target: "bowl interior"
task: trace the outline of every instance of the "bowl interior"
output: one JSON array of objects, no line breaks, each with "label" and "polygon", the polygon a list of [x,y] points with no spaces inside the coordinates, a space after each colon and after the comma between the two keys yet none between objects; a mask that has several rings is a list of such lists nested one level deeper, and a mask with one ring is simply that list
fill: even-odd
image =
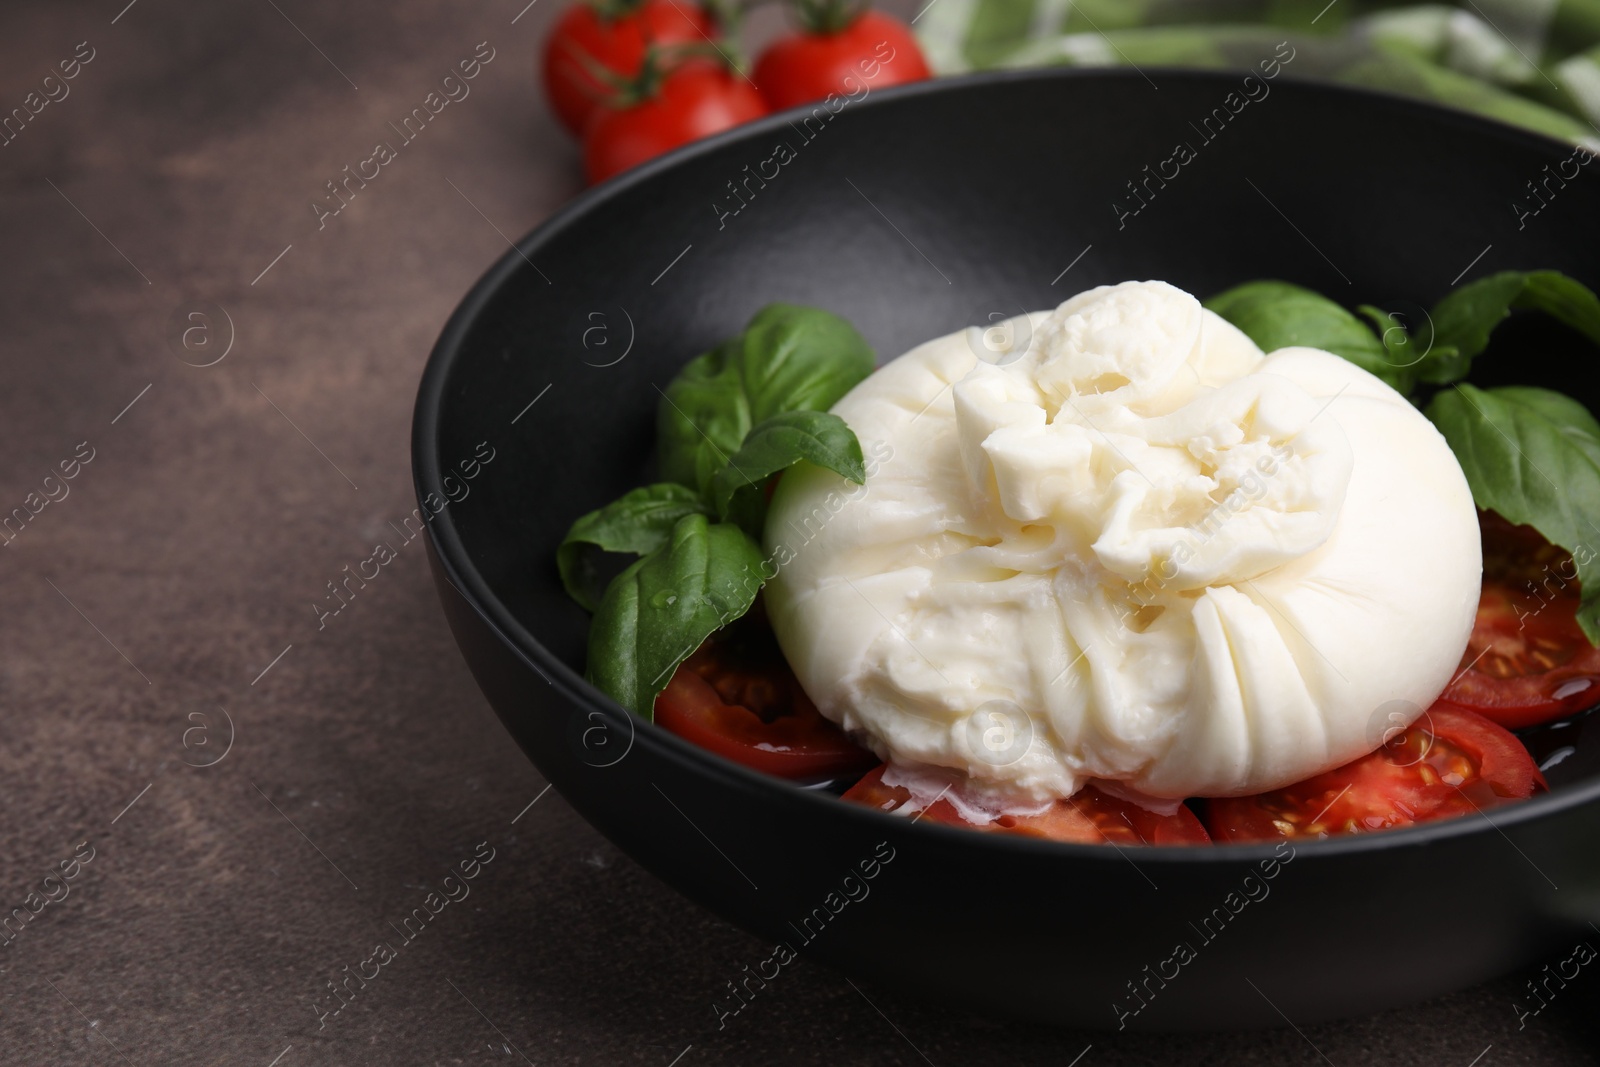
[{"label": "bowl interior", "polygon": [[[1539,214],[1528,190],[1571,151],[1521,132],[1394,99],[1279,79],[1234,115],[1238,76],[1157,72],[1160,89],[1133,72],[996,74],[886,92],[838,112],[780,116],[686,150],[588,194],[497,263],[450,323],[424,384],[417,452],[418,493],[435,495],[434,533],[451,565],[471,573],[485,610],[521,652],[550,670],[582,672],[587,616],[563,594],[552,558],[572,519],[651,479],[654,420],[661,389],[686,359],[738,330],[755,310],[773,300],[821,305],[856,323],[884,361],[926,339],[996,316],[1049,307],[1094,284],[1161,278],[1203,297],[1249,278],[1279,278],[1306,285],[1349,305],[1374,302],[1413,318],[1457,283],[1505,269],[1555,268],[1600,285],[1600,212],[1587,185],[1547,186]],[[1600,391],[1583,369],[1594,348],[1567,328],[1530,318],[1504,327],[1472,377],[1482,384],[1519,382],[1559,388],[1597,409]],[[1600,729],[1579,723],[1529,739],[1542,756],[1573,749],[1550,769],[1553,786],[1597,777]]]}]

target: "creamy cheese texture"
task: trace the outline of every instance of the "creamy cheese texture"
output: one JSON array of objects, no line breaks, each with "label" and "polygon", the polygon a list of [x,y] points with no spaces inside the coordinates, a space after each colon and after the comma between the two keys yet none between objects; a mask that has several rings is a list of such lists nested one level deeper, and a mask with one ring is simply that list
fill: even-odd
[{"label": "creamy cheese texture", "polygon": [[766,605],[783,651],[821,711],[896,765],[960,770],[995,795],[1027,802],[1067,796],[1091,781],[1142,798],[1244,795],[1294,782],[1368,752],[1429,705],[1457,669],[1475,616],[1482,567],[1475,509],[1460,466],[1432,424],[1390,387],[1337,355],[1301,347],[1264,354],[1241,332],[1165,282],[1131,282],[1080,293],[1055,309],[929,341],[881,368],[835,405],[870,457],[865,487],[803,463],[785,474],[771,504],[765,537],[777,574],[766,587]]}]

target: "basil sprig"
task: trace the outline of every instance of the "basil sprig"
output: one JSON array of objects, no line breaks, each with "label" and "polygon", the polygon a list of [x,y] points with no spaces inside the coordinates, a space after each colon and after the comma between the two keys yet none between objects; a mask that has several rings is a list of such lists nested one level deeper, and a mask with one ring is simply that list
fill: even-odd
[{"label": "basil sprig", "polygon": [[1525,272],[1509,271],[1495,274],[1455,290],[1435,305],[1416,338],[1429,353],[1418,369],[1422,381],[1446,385],[1465,378],[1473,361],[1487,346],[1492,330],[1514,310],[1543,311],[1600,344],[1600,298],[1581,283],[1554,270]]},{"label": "basil sprig", "polygon": [[678,520],[664,546],[643,556],[612,580],[595,614],[589,637],[588,678],[629,710],[651,719],[656,695],[664,688],[674,670],[713,632],[747,612],[761,586],[762,552],[757,544],[736,525],[709,522],[705,515],[693,514]]},{"label": "basil sprig", "polygon": [[1403,393],[1410,390],[1401,368],[1394,367],[1381,337],[1356,316],[1334,302],[1310,290],[1282,281],[1256,281],[1237,286],[1205,301],[1205,306],[1241,329],[1265,352],[1292,346],[1304,346],[1322,349],[1340,355],[1389,383]]},{"label": "basil sprig", "polygon": [[865,483],[864,459],[859,441],[842,418],[827,412],[791,411],[774,415],[752,428],[738,450],[712,480],[711,495],[720,518],[737,518],[752,535],[759,535],[765,508],[764,488],[768,477],[802,460],[830,469],[856,484]]},{"label": "basil sprig", "polygon": [[1600,532],[1594,521],[1600,518],[1600,425],[1581,403],[1554,391],[1518,386],[1484,390],[1462,383],[1436,394],[1425,411],[1447,440],[1461,465],[1478,506],[1496,512],[1512,523],[1532,525],[1551,542],[1571,552],[1578,569],[1580,596],[1578,622],[1592,644],[1600,644],[1600,580],[1594,565]]},{"label": "basil sprig", "polygon": [[707,514],[709,510],[696,490],[676,483],[664,482],[638,488],[609,504],[585,515],[574,523],[558,549],[557,562],[566,592],[587,610],[595,611],[602,593],[598,565],[599,551],[647,555],[667,544],[680,519],[692,514]]},{"label": "basil sprig", "polygon": [[708,496],[712,481],[742,445],[753,426],[775,415],[796,411],[824,412],[874,369],[874,352],[847,321],[819,309],[775,303],[757,312],[743,333],[690,361],[664,391],[658,410],[658,458],[663,479],[689,485]]},{"label": "basil sprig", "polygon": [[1283,282],[1253,281],[1206,300],[1206,306],[1238,327],[1266,352],[1294,344],[1320,348],[1347,358],[1409,397],[1419,385],[1442,386],[1423,409],[1456,454],[1478,507],[1497,512],[1512,523],[1529,525],[1574,557],[1580,581],[1579,624],[1592,644],[1600,645],[1600,576],[1595,565],[1600,529],[1600,424],[1582,404],[1555,391],[1521,386],[1482,390],[1462,381],[1488,345],[1493,330],[1515,310],[1543,311],[1600,344],[1600,298],[1583,284],[1554,270],[1500,272],[1455,289],[1410,327],[1391,314],[1366,304],[1358,310],[1372,322],[1372,329],[1336,303],[1309,290]]},{"label": "basil sprig", "polygon": [[[663,391],[657,419],[660,482],[636,489],[575,521],[556,553],[561,579],[569,595],[594,614],[588,639],[588,680],[631,710],[651,719],[655,698],[681,663],[712,633],[748,612],[769,573],[759,544],[771,478],[800,460],[823,466],[860,485],[866,477],[860,443],[846,423],[826,410],[874,369],[873,351],[852,325],[824,310],[776,303],[759,310],[743,332],[690,361]],[[606,553],[639,556],[601,591],[601,561]]]}]

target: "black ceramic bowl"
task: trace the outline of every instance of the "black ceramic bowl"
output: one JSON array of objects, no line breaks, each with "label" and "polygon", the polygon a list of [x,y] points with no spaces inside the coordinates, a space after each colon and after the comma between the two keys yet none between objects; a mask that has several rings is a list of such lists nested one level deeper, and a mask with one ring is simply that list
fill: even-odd
[{"label": "black ceramic bowl", "polygon": [[[657,391],[686,359],[738,330],[758,307],[775,300],[821,305],[854,321],[884,358],[990,315],[1048,307],[1093,284],[1159,277],[1202,296],[1254,277],[1283,277],[1354,303],[1437,300],[1457,282],[1505,268],[1551,267],[1600,283],[1600,197],[1593,180],[1547,186],[1540,213],[1528,189],[1572,154],[1570,148],[1501,126],[1394,98],[1279,79],[1207,141],[1203,122],[1240,83],[1238,76],[1163,72],[1111,72],[1031,72],[946,80],[877,93],[825,122],[788,112],[677,152],[582,196],[493,265],[445,327],[421,383],[413,437],[415,489],[431,519],[433,565],[451,627],[480,685],[512,735],[561,794],[617,846],[687,896],[764,938],[858,976],[989,1013],[1093,1027],[1203,1028],[1297,1024],[1430,998],[1567,950],[1600,909],[1600,737],[1588,736],[1551,773],[1551,794],[1480,817],[1299,846],[1262,881],[1271,846],[1124,849],[1064,845],[915,824],[740,769],[628,715],[582,680],[587,615],[562,595],[552,553],[573,518],[650,479]],[[1596,408],[1591,349],[1560,327],[1512,323],[1479,365],[1492,376],[1563,388]],[[1173,178],[1158,177],[1180,141],[1195,151]],[[752,959],[749,973],[771,975],[782,962]],[[1575,742],[1582,723],[1539,744]],[[726,988],[705,994],[737,1008]]]}]

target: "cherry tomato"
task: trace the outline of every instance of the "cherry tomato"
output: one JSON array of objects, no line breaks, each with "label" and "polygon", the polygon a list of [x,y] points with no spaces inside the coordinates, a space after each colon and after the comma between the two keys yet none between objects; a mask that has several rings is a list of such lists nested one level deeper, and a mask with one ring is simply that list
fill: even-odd
[{"label": "cherry tomato", "polygon": [[794,31],[777,39],[760,55],[753,74],[757,86],[773,109],[783,109],[823,99],[832,93],[857,98],[862,91],[929,78],[930,69],[909,27],[895,18],[868,10],[835,32]]},{"label": "cherry tomato", "polygon": [[607,108],[594,118],[585,136],[584,161],[589,181],[599,182],[669,150],[766,114],[767,108],[760,96],[743,77],[703,61],[686,64],[668,74],[654,95],[630,107]]},{"label": "cherry tomato", "polygon": [[542,63],[542,75],[546,94],[559,119],[568,130],[580,136],[599,109],[608,90],[592,73],[591,63],[629,78],[639,73],[647,44],[667,45],[703,42],[716,35],[716,21],[693,0],[614,0],[604,3],[582,0],[566,8],[547,38]]},{"label": "cherry tomato", "polygon": [[853,775],[877,761],[873,754],[855,745],[838,726],[823,717],[801,688],[763,619],[744,619],[715,634],[679,667],[655,703],[655,721],[666,729],[707,750],[754,769],[787,778],[819,780],[839,775]]},{"label": "cherry tomato", "polygon": [[1518,729],[1566,717],[1600,703],[1600,650],[1590,644],[1576,621],[1579,595],[1576,567],[1570,554],[1553,545],[1530,526],[1515,526],[1493,512],[1480,512],[1484,565],[1483,583],[1475,625],[1458,674],[1440,698],[1474,711],[1508,728]]},{"label": "cherry tomato", "polygon": [[[932,822],[1072,843],[1157,844],[1203,844],[1210,840],[1199,820],[1185,805],[1168,817],[1102,792],[1089,785],[1067,800],[1058,801],[1037,815],[1003,815],[986,824],[969,823],[961,815],[958,808],[947,799],[938,799],[915,817]],[[845,793],[843,798],[886,811],[897,810],[913,798],[904,786],[887,786],[882,780],[888,765],[880,765]]]},{"label": "cherry tomato", "polygon": [[1440,702],[1408,728],[1393,735],[1382,747],[1345,765],[1282,789],[1247,797],[1207,800],[1205,824],[1215,840],[1229,842],[1308,838],[1368,832],[1471,813],[1526,797],[1547,787],[1531,756],[1513,734],[1478,714]]}]

